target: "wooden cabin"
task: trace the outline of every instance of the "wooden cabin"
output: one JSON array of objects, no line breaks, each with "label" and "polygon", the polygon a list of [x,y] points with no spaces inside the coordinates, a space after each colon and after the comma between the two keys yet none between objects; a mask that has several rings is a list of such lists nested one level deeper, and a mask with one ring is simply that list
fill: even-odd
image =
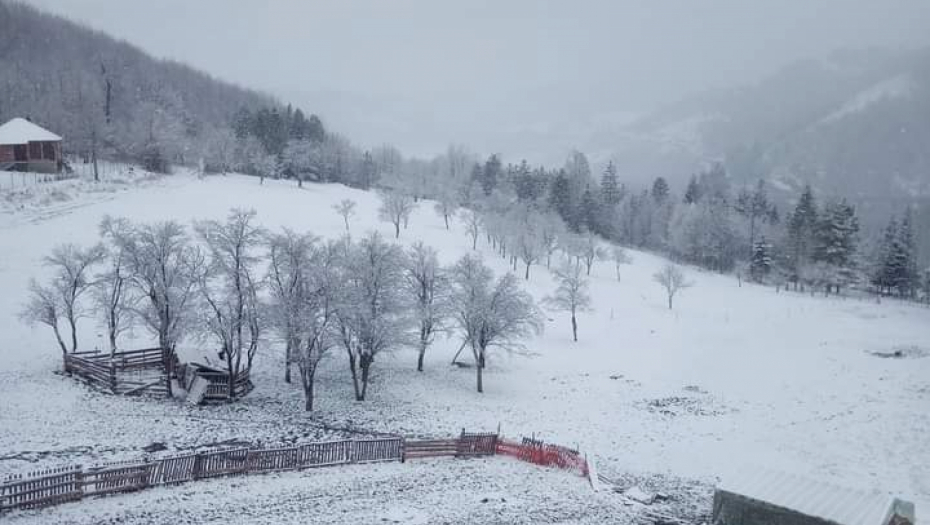
[{"label": "wooden cabin", "polygon": [[15,118],[0,126],[0,170],[14,171],[24,171],[46,173],[59,173],[63,167],[62,158],[61,137],[23,118]]}]

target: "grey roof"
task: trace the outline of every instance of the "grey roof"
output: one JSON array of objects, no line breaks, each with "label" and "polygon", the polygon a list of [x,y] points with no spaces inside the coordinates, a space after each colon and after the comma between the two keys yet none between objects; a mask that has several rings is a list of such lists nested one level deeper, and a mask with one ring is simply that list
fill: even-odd
[{"label": "grey roof", "polygon": [[61,137],[23,118],[15,118],[0,126],[0,144],[5,145],[20,145],[38,141],[62,141]]},{"label": "grey roof", "polygon": [[912,506],[889,495],[861,489],[849,488],[811,479],[795,474],[758,468],[745,468],[731,476],[725,478],[719,489],[773,505],[793,510],[805,515],[831,521],[841,525],[885,525],[895,510],[911,516],[903,516],[914,520]]}]

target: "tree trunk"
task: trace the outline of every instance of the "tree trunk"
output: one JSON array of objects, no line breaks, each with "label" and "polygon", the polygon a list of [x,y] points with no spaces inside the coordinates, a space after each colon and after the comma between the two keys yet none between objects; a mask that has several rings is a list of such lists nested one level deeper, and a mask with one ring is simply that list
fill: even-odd
[{"label": "tree trunk", "polygon": [[483,387],[482,374],[483,368],[480,364],[476,364],[477,384],[477,393],[483,393]]},{"label": "tree trunk", "polygon": [[578,342],[577,331],[577,323],[575,313],[572,313],[571,320],[572,324],[573,338],[574,342]]},{"label": "tree trunk", "polygon": [[288,341],[286,344],[285,355],[285,375],[284,379],[285,383],[290,384],[291,382],[291,371],[292,349],[292,343]]},{"label": "tree trunk", "polygon": [[353,384],[354,391],[356,400],[361,402],[362,396],[359,386],[358,376],[356,364],[356,359],[354,354],[350,349],[349,353],[349,357],[350,371],[352,376]]},{"label": "tree trunk", "polygon": [[426,344],[421,341],[421,343],[419,351],[417,368],[418,372],[423,372],[423,368],[425,352],[427,347]]},{"label": "tree trunk", "polygon": [[349,231],[349,226],[348,217],[344,217],[345,227],[348,234]]},{"label": "tree trunk", "polygon": [[671,311],[673,307],[673,296],[674,295],[670,294],[668,296],[668,306]]},{"label": "tree trunk", "polygon": [[360,358],[360,364],[362,380],[361,393],[360,397],[356,400],[360,401],[364,401],[366,395],[369,377],[369,371],[373,358],[364,353]]},{"label": "tree trunk", "polygon": [[463,342],[459,349],[453,358],[451,364],[455,364],[459,356],[464,349],[467,343],[467,339],[463,341]]},{"label": "tree trunk", "polygon": [[56,323],[51,325],[54,332],[57,341],[62,351],[63,355],[67,355],[68,353],[67,347],[62,337],[61,336],[60,331]]},{"label": "tree trunk", "polygon": [[472,249],[475,250],[476,250],[477,240],[477,235],[473,235],[473,244]]},{"label": "tree trunk", "polygon": [[68,320],[71,332],[71,339],[72,343],[71,352],[73,353],[77,351],[78,347],[76,332],[76,322],[73,317],[69,317]]},{"label": "tree trunk", "polygon": [[528,280],[529,278],[530,263],[526,263],[525,272],[525,280]]},{"label": "tree trunk", "polygon": [[315,371],[307,373],[304,382],[305,404],[305,411],[309,412],[313,412],[314,396],[314,381]]},{"label": "tree trunk", "polygon": [[444,220],[446,229],[449,230],[449,216],[448,214],[444,214]]},{"label": "tree trunk", "polygon": [[395,227],[395,238],[399,238],[400,230],[400,222],[396,222],[394,223]]}]

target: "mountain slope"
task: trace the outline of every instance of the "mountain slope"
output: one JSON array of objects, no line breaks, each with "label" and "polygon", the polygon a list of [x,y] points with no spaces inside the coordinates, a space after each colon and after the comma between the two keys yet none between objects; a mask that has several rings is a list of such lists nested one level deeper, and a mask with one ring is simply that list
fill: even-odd
[{"label": "mountain slope", "polygon": [[0,1],[0,123],[16,116],[27,117],[65,137],[65,149],[74,152],[87,149],[91,141],[99,138],[103,148],[118,156],[137,156],[145,144],[158,141],[165,153],[182,160],[194,161],[216,134],[228,132],[233,115],[239,108],[279,107],[271,97],[221,81],[181,64],[153,58],[130,44],[25,5]]},{"label": "mountain slope", "polygon": [[[898,52],[870,51],[835,53],[826,60],[798,62],[779,71],[755,85],[697,95],[650,114],[628,127],[627,134],[645,144],[651,139],[667,152],[663,157],[682,156],[683,177],[703,161],[724,159],[732,176],[741,182],[765,177],[781,183],[777,185],[793,191],[808,181],[821,191],[887,205],[899,200],[930,196],[930,156],[925,149],[930,140],[930,50]],[[629,161],[627,137],[621,137],[615,158],[622,167]],[[649,170],[649,166],[638,165],[639,170]]]}]

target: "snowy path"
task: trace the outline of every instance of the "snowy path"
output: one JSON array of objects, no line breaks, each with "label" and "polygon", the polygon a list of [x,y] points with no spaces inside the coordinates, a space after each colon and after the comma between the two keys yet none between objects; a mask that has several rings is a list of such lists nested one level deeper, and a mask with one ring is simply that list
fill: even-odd
[{"label": "snowy path", "polygon": [[[473,371],[448,366],[458,342],[440,340],[427,355],[426,373],[416,373],[414,352],[404,350],[376,362],[370,402],[351,402],[343,357],[337,351],[320,373],[318,416],[329,422],[389,432],[447,435],[462,429],[495,429],[514,435],[535,432],[552,441],[575,444],[598,457],[599,470],[612,476],[625,471],[667,472],[709,480],[747,462],[790,469],[858,486],[875,487],[929,502],[930,494],[930,357],[883,360],[867,353],[901,347],[930,348],[930,310],[891,302],[880,305],[858,300],[812,298],[749,285],[739,288],[732,278],[688,270],[696,286],[683,292],[671,313],[651,276],[663,260],[633,251],[634,265],[622,267],[623,281],[618,283],[609,264],[596,265],[592,278],[595,311],[579,316],[579,343],[571,343],[568,320],[552,313],[544,335],[528,344],[531,356],[491,355],[484,396],[473,392]],[[3,461],[4,457],[31,450],[30,461],[88,461],[114,455],[134,456],[152,440],[185,447],[231,439],[268,442],[315,438],[323,433],[312,419],[301,412],[301,392],[280,382],[280,348],[259,357],[255,391],[241,405],[190,409],[154,401],[126,400],[97,394],[49,372],[59,366],[59,357],[46,330],[23,327],[16,318],[29,276],[40,274],[39,260],[55,243],[95,241],[97,223],[105,213],[142,220],[220,218],[233,206],[256,208],[261,222],[272,229],[284,225],[326,236],[340,235],[345,227],[331,205],[347,197],[360,203],[352,225],[355,235],[374,227],[387,234],[390,228],[378,221],[376,196],[334,185],[309,185],[299,191],[291,184],[229,176],[199,180],[187,177],[126,192],[35,221],[0,229],[0,400],[0,472],[31,470],[38,464],[20,459]],[[405,244],[420,239],[438,249],[444,262],[450,262],[471,250],[459,226],[447,232],[430,205],[422,205],[400,237]],[[533,267],[527,288],[539,299],[554,287],[544,268]],[[103,344],[90,325],[85,328],[84,348]],[[499,272],[505,270],[505,262],[478,246]],[[241,416],[247,421],[238,427],[224,422]]]}]

